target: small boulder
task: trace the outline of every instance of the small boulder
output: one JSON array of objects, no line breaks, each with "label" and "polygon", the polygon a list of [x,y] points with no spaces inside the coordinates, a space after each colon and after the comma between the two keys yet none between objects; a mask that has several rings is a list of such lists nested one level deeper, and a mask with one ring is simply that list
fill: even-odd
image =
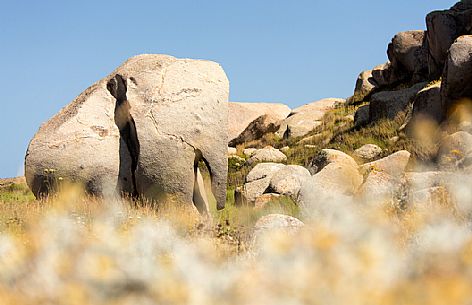
[{"label": "small boulder", "polygon": [[247,202],[245,203],[249,205],[254,205],[255,200],[260,196],[265,193],[268,188],[270,184],[270,178],[262,178],[264,179],[257,180],[250,182],[244,184],[243,198],[244,198],[243,202]]},{"label": "small boulder", "polygon": [[359,190],[357,197],[362,203],[371,206],[380,206],[391,201],[396,199],[402,185],[402,180],[397,176],[393,176],[387,173],[389,172],[375,171],[371,171],[368,176],[366,180]]},{"label": "small boulder", "polygon": [[250,171],[246,178],[242,194],[244,200],[241,200],[250,204],[254,204],[255,200],[264,193],[269,187],[271,179],[274,174],[281,169],[285,167],[285,165],[276,163],[259,163]]},{"label": "small boulder", "polygon": [[354,115],[350,114],[351,115],[346,115],[344,118],[345,121],[350,122],[354,122],[355,118],[354,119]]},{"label": "small boulder", "polygon": [[305,136],[305,135],[321,124],[321,120],[326,112],[332,109],[337,105],[341,103],[345,103],[345,99],[333,98],[328,98],[308,104],[302,106],[292,110],[289,116],[281,122],[280,127],[276,134],[281,137],[285,138]]},{"label": "small boulder", "polygon": [[260,218],[256,223],[254,228],[256,236],[267,232],[280,231],[288,232],[289,233],[293,233],[304,227],[304,223],[298,219],[291,216],[279,214],[270,214]]},{"label": "small boulder", "polygon": [[263,115],[267,115],[267,120],[273,122],[285,119],[290,113],[290,108],[284,104],[274,103],[251,103],[229,102],[228,104],[230,117],[238,119],[228,119],[228,136],[229,142],[236,138],[245,131],[250,124]]},{"label": "small boulder", "polygon": [[298,219],[287,215],[277,214],[270,214],[260,218],[256,223],[254,229],[254,233],[253,238],[251,244],[251,249],[255,254],[260,253],[261,250],[264,249],[264,245],[265,241],[271,242],[272,243],[271,239],[266,240],[266,236],[271,236],[271,234],[284,234],[293,235],[295,234],[304,227],[304,223]]},{"label": "small boulder", "polygon": [[352,203],[352,198],[362,184],[364,178],[360,174],[357,168],[346,162],[336,162],[328,164],[320,172],[313,176],[308,178],[303,181],[296,201],[303,215],[310,218],[319,216],[319,213],[327,208],[326,205]]},{"label": "small boulder", "polygon": [[371,122],[379,120],[385,118],[394,119],[400,112],[405,111],[407,107],[410,102],[416,95],[427,83],[420,83],[415,85],[410,88],[393,91],[386,91],[377,93],[371,96],[372,98],[369,109],[369,117]]},{"label": "small boulder", "polygon": [[413,107],[411,113],[410,118],[406,124],[406,132],[411,135],[415,134],[414,133],[414,129],[419,125],[417,124],[427,120],[431,120],[434,122],[438,123],[442,121],[444,117],[445,113],[445,108],[443,104],[443,100],[440,93],[441,87],[441,82],[437,82],[419,91],[417,95],[413,98]]},{"label": "small boulder", "polygon": [[412,191],[417,191],[439,186],[450,186],[454,180],[459,179],[454,173],[452,173],[441,171],[428,171],[424,172],[409,172],[405,173],[405,184],[408,189]]},{"label": "small boulder", "polygon": [[365,174],[369,174],[373,172],[381,172],[385,173],[394,177],[399,177],[404,173],[407,166],[409,162],[411,154],[407,150],[403,150],[392,154],[384,158],[362,165],[360,169],[361,173]]},{"label": "small boulder", "polygon": [[346,163],[353,168],[357,168],[358,166],[355,160],[350,156],[341,151],[333,149],[324,149],[311,160],[310,167],[314,174],[319,172],[330,163]]},{"label": "small boulder", "polygon": [[261,139],[265,134],[275,132],[279,129],[280,121],[277,117],[271,116],[264,114],[253,121],[249,124],[243,132],[242,132],[235,138],[229,142],[229,145],[235,146],[241,144],[256,140]]},{"label": "small boulder", "polygon": [[345,195],[351,195],[357,192],[358,188],[362,185],[363,181],[363,177],[359,172],[356,164],[355,168],[352,164],[348,163],[340,162],[342,163],[331,163],[326,166],[318,173],[312,177],[312,181],[314,185],[319,186],[313,189],[320,189],[326,192],[333,192]]},{"label": "small boulder", "polygon": [[424,211],[426,212],[431,211],[431,208],[438,207],[442,205],[447,202],[451,202],[453,199],[448,189],[443,186],[437,186],[413,192],[409,194],[408,201],[410,207],[418,211]]},{"label": "small boulder", "polygon": [[287,156],[281,152],[281,151],[270,146],[268,146],[262,149],[258,149],[247,161],[249,165],[256,163],[263,162],[267,162],[282,163],[287,161]]},{"label": "small boulder", "polygon": [[289,196],[294,200],[296,200],[303,181],[311,176],[310,172],[305,168],[301,166],[295,165],[288,165],[283,168],[274,174],[270,182],[270,191],[276,193],[283,195]]},{"label": "small boulder", "polygon": [[374,159],[381,154],[382,150],[380,147],[374,144],[366,144],[361,147],[355,150],[354,153],[355,156],[365,161],[369,161]]},{"label": "small boulder", "polygon": [[247,183],[266,178],[271,178],[274,174],[286,166],[284,164],[274,163],[259,163],[250,171],[246,177],[245,182]]},{"label": "small boulder", "polygon": [[460,131],[445,137],[441,141],[438,153],[438,164],[441,170],[453,170],[466,167],[471,164],[466,164],[469,160],[472,153],[472,135],[464,131]]},{"label": "small boulder", "polygon": [[370,106],[368,105],[363,105],[356,110],[354,117],[354,126],[357,127],[361,127],[368,124],[370,121]]},{"label": "small boulder", "polygon": [[394,136],[388,139],[388,140],[390,144],[394,144],[398,142],[400,139],[400,137],[398,136]]}]

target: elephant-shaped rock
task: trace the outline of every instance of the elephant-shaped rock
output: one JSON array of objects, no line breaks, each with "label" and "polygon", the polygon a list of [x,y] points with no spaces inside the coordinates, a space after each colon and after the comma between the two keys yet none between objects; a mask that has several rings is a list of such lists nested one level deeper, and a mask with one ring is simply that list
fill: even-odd
[{"label": "elephant-shaped rock", "polygon": [[[175,200],[194,203],[200,212],[208,209],[198,165],[203,161],[210,173],[213,193],[219,209],[223,208],[226,198],[227,162],[227,135],[229,82],[222,68],[216,63],[202,60],[178,59],[171,56],[146,54],[131,58],[109,75],[90,87],[41,127],[30,143],[25,160],[25,174],[28,184],[36,196],[49,193],[57,177],[83,184],[89,193],[103,196],[109,193],[127,193],[155,200]],[[51,168],[54,174],[51,179]]]}]

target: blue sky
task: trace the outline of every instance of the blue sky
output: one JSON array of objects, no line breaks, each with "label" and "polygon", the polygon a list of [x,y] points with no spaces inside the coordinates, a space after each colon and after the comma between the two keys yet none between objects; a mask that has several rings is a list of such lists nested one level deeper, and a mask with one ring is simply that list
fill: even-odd
[{"label": "blue sky", "polygon": [[143,53],[163,53],[179,57],[209,59],[221,63],[230,80],[232,101],[283,102],[292,107],[326,97],[347,97],[352,93],[356,77],[359,72],[386,61],[387,44],[396,32],[425,28],[424,17],[431,10],[449,8],[454,1],[397,0],[281,1],[276,0],[202,1],[47,1],[1,1],[0,20],[0,94],[3,118],[0,122],[0,178],[21,174],[24,155],[29,141],[40,125],[90,85],[105,76],[129,57]]}]

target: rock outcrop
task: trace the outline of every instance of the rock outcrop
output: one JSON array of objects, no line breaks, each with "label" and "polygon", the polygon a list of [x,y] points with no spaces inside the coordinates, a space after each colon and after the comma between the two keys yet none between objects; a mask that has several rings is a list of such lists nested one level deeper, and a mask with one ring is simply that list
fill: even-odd
[{"label": "rock outcrop", "polygon": [[429,13],[426,17],[426,23],[427,29],[426,33],[427,37],[427,46],[429,54],[429,69],[430,79],[437,79],[441,74],[446,61],[449,49],[456,39],[460,36],[472,33],[471,32],[472,26],[472,3],[469,1],[461,1],[448,10],[436,11]]},{"label": "rock outcrop", "polygon": [[[431,120],[439,124],[446,118],[451,107],[458,101],[472,98],[472,35],[472,1],[460,1],[448,10],[430,12],[426,17],[426,23],[427,31],[413,31],[401,32],[394,36],[387,50],[389,61],[370,70],[362,72],[357,79],[354,94],[348,101],[357,103],[371,101],[369,122],[375,121],[381,117],[393,118],[400,111],[404,110],[409,100],[414,99],[413,108],[409,117],[409,127],[413,126],[417,118]],[[365,116],[365,109],[360,109],[354,126],[359,127],[366,123]],[[436,81],[429,89],[418,92],[419,82]],[[399,90],[395,94],[391,90],[401,85],[414,86],[409,90]]]},{"label": "rock outcrop", "polygon": [[226,196],[227,158],[227,120],[229,83],[223,70],[217,63],[201,60],[179,59],[165,55],[140,55],[130,59],[108,76],[91,86],[59,113],[42,126],[30,143],[25,162],[25,170],[28,184],[36,195],[49,192],[44,169],[55,169],[55,175],[74,182],[82,183],[90,193],[100,195],[117,191],[143,196],[155,200],[173,200],[191,203],[197,194],[197,166],[199,161],[204,161],[211,173],[213,193],[217,200],[218,208],[224,208]]},{"label": "rock outcrop", "polygon": [[300,220],[294,217],[286,215],[278,214],[270,214],[260,218],[256,223],[254,229],[254,233],[253,238],[251,243],[251,247],[253,252],[257,253],[263,249],[262,243],[266,235],[275,234],[288,234],[290,235],[295,234],[304,227],[304,223]]},{"label": "rock outcrop", "polygon": [[452,45],[449,50],[446,61],[446,65],[443,74],[443,78],[441,88],[441,94],[444,99],[445,105],[449,107],[462,98],[472,98],[472,35],[466,35],[458,38]]},{"label": "rock outcrop", "polygon": [[413,82],[425,81],[428,77],[428,54],[427,49],[425,46],[425,31],[408,31],[406,32],[402,32],[395,35],[388,47],[387,54],[392,66],[399,73],[397,74],[405,75],[404,79],[413,80]]}]

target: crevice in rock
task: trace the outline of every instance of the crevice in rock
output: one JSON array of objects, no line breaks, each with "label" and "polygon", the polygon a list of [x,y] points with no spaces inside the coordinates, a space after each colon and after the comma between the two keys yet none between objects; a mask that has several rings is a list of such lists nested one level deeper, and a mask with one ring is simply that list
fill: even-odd
[{"label": "crevice in rock", "polygon": [[[107,82],[107,88],[110,93],[116,100],[114,116],[114,120],[119,130],[121,139],[126,144],[126,148],[131,158],[131,169],[132,186],[131,195],[136,198],[138,195],[135,175],[139,158],[140,148],[135,122],[130,112],[131,107],[127,98],[127,81],[121,75],[117,74]],[[126,177],[127,175],[121,171],[127,169],[122,165],[126,162],[122,153],[122,149],[120,146],[120,177]]]},{"label": "crevice in rock", "polygon": [[[203,181],[203,177],[200,171],[200,162],[203,162],[210,175],[210,179],[213,180],[212,170],[208,161],[204,157],[202,153],[199,149],[195,149],[194,170],[194,185],[193,198],[193,202],[198,211],[203,215],[209,214],[209,203],[208,196],[205,189]],[[211,195],[213,195],[210,190]]]}]

